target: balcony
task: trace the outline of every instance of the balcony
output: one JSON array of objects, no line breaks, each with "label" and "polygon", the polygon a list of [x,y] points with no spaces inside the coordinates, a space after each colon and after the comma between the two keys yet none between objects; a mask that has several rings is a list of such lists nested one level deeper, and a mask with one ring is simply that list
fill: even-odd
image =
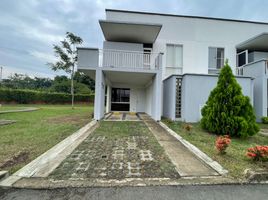
[{"label": "balcony", "polygon": [[160,70],[162,66],[162,53],[152,53],[133,51],[128,51],[108,49],[81,48],[78,48],[78,69],[86,70],[87,69],[98,68],[96,67],[110,68],[124,70],[131,70],[135,71],[144,70]]},{"label": "balcony", "polygon": [[236,68],[236,75],[241,75],[254,77],[263,76],[267,76],[268,74],[268,60],[264,59],[260,59],[262,60],[255,61]]}]

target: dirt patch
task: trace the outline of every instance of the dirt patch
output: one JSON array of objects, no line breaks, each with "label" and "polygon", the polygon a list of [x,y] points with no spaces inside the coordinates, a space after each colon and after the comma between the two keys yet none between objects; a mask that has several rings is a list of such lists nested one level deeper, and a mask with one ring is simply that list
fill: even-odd
[{"label": "dirt patch", "polygon": [[87,115],[82,115],[84,116],[78,115],[71,115],[55,117],[46,119],[46,122],[55,124],[59,124],[66,123],[76,125],[84,123],[89,122],[89,121],[91,118],[91,114]]},{"label": "dirt patch", "polygon": [[9,168],[7,167],[12,167],[18,164],[23,163],[28,160],[29,156],[29,152],[25,151],[20,151],[20,152],[13,156],[12,158],[5,161],[4,162],[3,164],[0,164],[0,169]]}]

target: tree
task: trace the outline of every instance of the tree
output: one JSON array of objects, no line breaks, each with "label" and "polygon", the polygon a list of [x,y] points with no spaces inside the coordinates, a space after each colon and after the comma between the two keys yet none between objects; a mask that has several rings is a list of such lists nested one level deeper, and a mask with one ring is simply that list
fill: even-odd
[{"label": "tree", "polygon": [[[64,76],[57,76],[55,77],[52,85],[50,89],[51,91],[55,92],[59,92],[70,93],[71,89],[71,81],[68,77],[63,75]],[[91,94],[92,92],[87,85],[79,82],[74,79],[74,93],[79,94]]]},{"label": "tree", "polygon": [[59,60],[57,62],[53,63],[48,63],[54,71],[63,70],[67,73],[71,74],[71,86],[72,104],[72,110],[74,107],[74,78],[73,80],[74,74],[74,69],[77,62],[77,51],[76,49],[77,45],[82,44],[83,40],[78,36],[77,36],[70,32],[66,32],[66,36],[64,40],[60,41],[61,45],[54,45],[54,51],[56,56]]},{"label": "tree", "polygon": [[226,61],[224,66],[221,70],[218,81],[217,85],[211,92],[206,104],[202,109],[202,113],[201,126],[205,129],[215,134],[224,135],[228,134],[232,136],[243,137],[251,136],[255,134],[260,130],[256,122],[256,119],[252,105],[251,105],[249,97],[243,95],[242,90],[240,86],[237,82],[227,61]]},{"label": "tree", "polygon": [[87,75],[82,72],[77,72],[79,71],[75,72],[74,76],[74,80],[75,80],[80,83],[82,83],[88,86],[88,88],[92,91],[96,90],[95,89],[95,81],[92,79]]}]

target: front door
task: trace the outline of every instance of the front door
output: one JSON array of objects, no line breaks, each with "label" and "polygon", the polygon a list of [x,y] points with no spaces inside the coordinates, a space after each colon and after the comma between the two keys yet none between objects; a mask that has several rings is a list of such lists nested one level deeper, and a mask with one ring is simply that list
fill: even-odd
[{"label": "front door", "polygon": [[130,107],[130,89],[120,88],[112,88],[111,106],[111,111],[129,111]]}]

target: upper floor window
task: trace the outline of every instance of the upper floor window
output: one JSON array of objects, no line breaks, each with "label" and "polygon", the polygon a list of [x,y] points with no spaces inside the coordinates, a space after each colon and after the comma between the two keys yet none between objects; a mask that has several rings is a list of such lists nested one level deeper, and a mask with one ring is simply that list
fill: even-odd
[{"label": "upper floor window", "polygon": [[183,62],[183,46],[181,45],[171,44],[167,44],[166,61],[166,67],[177,68],[182,68]]},{"label": "upper floor window", "polygon": [[221,69],[219,68],[223,67],[224,63],[224,48],[210,47],[209,48],[209,60],[208,64],[209,64],[208,68],[211,69]]}]

